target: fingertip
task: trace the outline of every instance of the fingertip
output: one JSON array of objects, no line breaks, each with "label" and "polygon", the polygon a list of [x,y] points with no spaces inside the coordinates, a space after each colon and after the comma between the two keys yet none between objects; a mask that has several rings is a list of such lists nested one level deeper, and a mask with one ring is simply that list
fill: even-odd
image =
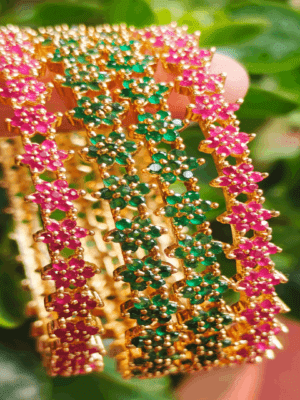
[{"label": "fingertip", "polygon": [[249,76],[245,68],[237,61],[225,55],[216,53],[213,58],[210,69],[210,72],[214,74],[219,74],[225,72],[227,75],[224,88],[225,92],[224,93],[225,100],[230,103],[234,103],[240,98],[244,98],[248,90],[250,81]]}]

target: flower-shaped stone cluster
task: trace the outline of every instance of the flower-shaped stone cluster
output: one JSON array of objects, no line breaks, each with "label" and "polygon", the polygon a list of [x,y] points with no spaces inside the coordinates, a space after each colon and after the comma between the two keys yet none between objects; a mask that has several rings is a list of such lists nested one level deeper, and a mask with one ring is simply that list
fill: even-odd
[{"label": "flower-shaped stone cluster", "polygon": [[239,104],[233,103],[235,104],[225,105],[224,102],[224,98],[222,94],[216,94],[218,93],[210,95],[212,96],[207,95],[195,96],[195,108],[192,109],[193,113],[200,116],[203,120],[209,118],[212,120],[220,119],[223,120],[227,120],[234,115],[232,114],[240,108]]},{"label": "flower-shaped stone cluster", "polygon": [[183,48],[190,44],[196,47],[197,43],[197,38],[193,34],[188,34],[184,31],[180,30],[180,32],[172,27],[168,26],[169,27],[163,26],[153,26],[150,28],[146,28],[139,32],[138,32],[141,36],[149,41],[153,47],[159,48],[163,48],[166,46],[179,48]]},{"label": "flower-shaped stone cluster", "polygon": [[130,315],[130,319],[136,319],[139,326],[147,326],[156,321],[162,324],[165,324],[171,321],[171,315],[177,312],[177,302],[170,301],[168,297],[165,298],[158,294],[151,299],[144,296],[139,298],[139,302],[133,304],[135,305],[127,311]]},{"label": "flower-shaped stone cluster", "polygon": [[64,180],[56,180],[50,183],[43,181],[35,185],[36,192],[27,197],[27,199],[36,203],[40,205],[43,210],[48,210],[52,211],[56,209],[67,212],[74,208],[72,201],[77,199],[79,195],[78,191],[74,189],[68,187],[68,182]]},{"label": "flower-shaped stone cluster", "polygon": [[138,120],[139,122],[135,128],[134,133],[146,138],[147,141],[151,140],[157,143],[161,142],[162,140],[165,142],[174,142],[179,135],[178,130],[184,126],[182,121],[179,119],[172,119],[171,113],[167,111],[159,110],[156,114],[146,113],[138,115]]},{"label": "flower-shaped stone cluster", "polygon": [[168,152],[162,151],[158,151],[152,155],[153,162],[146,169],[152,174],[158,175],[163,182],[167,182],[172,183],[176,182],[177,178],[183,181],[187,181],[194,177],[193,171],[203,162],[193,157],[187,157],[184,150],[173,149]]},{"label": "flower-shaped stone cluster", "polygon": [[44,103],[49,97],[51,93],[52,88],[50,84],[46,84],[31,77],[27,77],[17,80],[9,80],[5,82],[5,86],[0,90],[0,96],[5,99],[7,99],[20,105],[24,103],[35,105]]},{"label": "flower-shaped stone cluster", "polygon": [[32,173],[41,173],[46,170],[55,172],[59,170],[63,165],[62,161],[68,158],[68,153],[62,150],[58,150],[57,146],[55,142],[51,140],[44,140],[41,144],[33,143],[24,145],[25,153],[18,160],[23,164],[28,165]]},{"label": "flower-shaped stone cluster", "polygon": [[259,304],[255,304],[254,308],[249,308],[245,310],[240,314],[245,317],[248,323],[255,326],[259,324],[263,321],[272,321],[273,318],[275,314],[277,314],[281,311],[281,307],[278,305],[274,304],[269,300],[268,299],[263,301]]},{"label": "flower-shaped stone cluster", "polygon": [[243,280],[239,282],[239,287],[245,292],[247,296],[251,297],[252,296],[259,296],[262,294],[275,294],[275,290],[274,286],[280,284],[283,280],[283,276],[280,276],[277,274],[268,270],[266,267],[258,271],[252,271],[247,275],[243,279]]},{"label": "flower-shaped stone cluster", "polygon": [[196,69],[186,69],[182,72],[182,76],[178,79],[177,79],[179,83],[179,87],[186,88],[190,88],[194,87],[197,91],[204,92],[217,92],[221,86],[224,80],[222,76],[214,74],[207,75],[206,70]]},{"label": "flower-shaped stone cluster", "polygon": [[18,108],[14,110],[14,116],[11,120],[7,120],[9,125],[9,128],[12,127],[18,128],[22,133],[32,135],[38,133],[44,135],[48,133],[50,129],[55,127],[57,124],[57,117],[53,114],[47,111],[45,107],[41,105],[30,107],[24,107]]},{"label": "flower-shaped stone cluster", "polygon": [[62,83],[62,86],[68,87],[72,88],[81,93],[83,93],[89,90],[95,91],[99,91],[103,87],[103,83],[107,83],[110,79],[108,72],[101,71],[97,65],[91,64],[78,64],[66,69],[65,72],[65,77]]},{"label": "flower-shaped stone cluster", "polygon": [[123,81],[123,88],[118,95],[122,98],[128,99],[131,101],[140,100],[145,103],[149,103],[155,105],[159,105],[164,95],[169,89],[169,86],[158,83],[155,83],[155,79],[148,77],[144,77],[139,79],[132,79]]},{"label": "flower-shaped stone cluster", "polygon": [[211,235],[206,235],[203,233],[198,233],[193,236],[185,235],[184,239],[179,240],[178,244],[179,244],[176,248],[172,248],[170,255],[179,259],[183,260],[186,267],[195,268],[200,265],[209,266],[213,264],[217,260],[216,255],[222,252],[223,248],[222,243],[217,241],[213,241]]},{"label": "flower-shaped stone cluster", "polygon": [[138,147],[134,141],[130,141],[126,140],[124,132],[113,131],[106,137],[100,134],[90,139],[92,145],[87,148],[87,157],[91,158],[96,160],[99,165],[111,166],[115,163],[122,165],[128,165],[133,154],[136,153]]},{"label": "flower-shaped stone cluster", "polygon": [[271,254],[276,254],[279,250],[279,248],[261,237],[257,236],[250,239],[244,238],[239,244],[237,248],[233,250],[232,254],[234,255],[237,260],[241,261],[242,266],[245,268],[254,268],[258,265],[264,267],[271,265],[272,262],[269,256]]},{"label": "flower-shaped stone cluster", "polygon": [[225,129],[219,126],[213,126],[209,131],[209,135],[208,139],[202,142],[201,150],[208,152],[215,150],[217,154],[223,157],[241,155],[248,151],[247,143],[249,142],[250,138],[248,134],[243,132],[239,132],[238,128],[231,125],[227,125]]},{"label": "flower-shaped stone cluster", "polygon": [[200,304],[205,301],[214,302],[220,300],[224,292],[228,289],[228,285],[226,281],[218,276],[214,276],[211,272],[202,276],[195,276],[194,278],[186,280],[186,285],[180,292],[183,297],[189,299],[191,304]]},{"label": "flower-shaped stone cluster", "polygon": [[206,219],[204,212],[211,210],[211,201],[201,200],[198,192],[194,191],[189,191],[183,194],[176,193],[173,195],[167,196],[166,199],[167,205],[163,209],[164,215],[173,218],[173,223],[178,226],[201,225]]},{"label": "flower-shaped stone cluster", "polygon": [[131,175],[125,174],[122,178],[112,175],[110,177],[103,180],[105,187],[100,190],[94,194],[96,198],[101,198],[109,201],[110,205],[112,209],[118,208],[123,209],[128,205],[133,207],[137,207],[142,204],[146,202],[144,195],[148,194],[151,189],[149,184],[145,183],[141,183],[138,175]]},{"label": "flower-shaped stone cluster", "polygon": [[68,293],[64,292],[66,293],[50,295],[49,299],[45,304],[47,311],[53,311],[57,312],[60,318],[65,318],[79,316],[86,317],[90,310],[94,309],[99,303],[95,296],[91,296],[87,294],[80,292],[74,293],[70,292]]},{"label": "flower-shaped stone cluster", "polygon": [[88,279],[94,276],[96,272],[96,268],[94,264],[86,263],[84,260],[73,257],[66,261],[68,262],[62,260],[45,267],[42,274],[42,279],[49,279],[54,280],[57,288],[68,288],[72,285],[74,287],[83,287],[86,283]]},{"label": "flower-shaped stone cluster", "polygon": [[54,220],[50,220],[50,223],[45,226],[45,230],[37,233],[36,237],[35,235],[36,240],[41,241],[44,243],[48,244],[51,251],[61,251],[64,247],[74,250],[78,249],[81,245],[80,239],[85,237],[91,233],[87,229],[77,226],[76,221],[69,219],[65,219],[61,222]]},{"label": "flower-shaped stone cluster", "polygon": [[227,338],[220,340],[217,335],[212,335],[205,337],[198,338],[201,343],[200,345],[193,343],[186,345],[186,349],[194,354],[198,363],[199,363],[203,366],[209,365],[219,359],[222,355],[221,356],[222,349],[227,347],[231,345],[231,339]]},{"label": "flower-shaped stone cluster", "polygon": [[173,64],[179,64],[183,62],[194,67],[203,67],[208,60],[212,57],[212,52],[208,50],[191,47],[183,49],[175,49],[169,48],[168,54],[165,58],[166,62]]},{"label": "flower-shaped stone cluster", "polygon": [[11,54],[5,54],[0,57],[0,71],[2,75],[4,75],[5,79],[11,79],[16,78],[22,76],[24,77],[29,75],[33,76],[36,72],[42,68],[37,60],[33,59],[29,55],[25,53],[20,56],[10,53]]},{"label": "flower-shaped stone cluster", "polygon": [[54,355],[56,356],[51,366],[51,376],[59,375],[66,376],[84,374],[97,370],[98,366],[97,364],[102,362],[99,359],[99,348],[91,346],[85,342],[80,342],[82,343],[70,344],[66,347],[54,351]]},{"label": "flower-shaped stone cluster", "polygon": [[109,56],[109,59],[106,65],[106,68],[119,72],[126,73],[144,73],[146,69],[149,65],[154,64],[154,57],[150,55],[136,56],[123,54],[123,52],[129,52],[129,51],[133,52],[132,44],[137,42],[131,41],[129,45],[114,46],[113,50],[117,47],[117,51],[113,51]]},{"label": "flower-shaped stone cluster", "polygon": [[115,229],[107,234],[107,239],[120,244],[123,251],[133,253],[137,251],[139,247],[143,248],[144,250],[151,251],[157,244],[156,238],[160,237],[163,232],[164,234],[164,229],[158,226],[152,225],[151,220],[148,218],[143,219],[140,217],[136,217],[132,220],[125,218],[121,219],[116,222],[116,229]]},{"label": "flower-shaped stone cluster", "polygon": [[254,193],[258,188],[257,182],[263,181],[264,177],[262,173],[253,171],[254,168],[252,164],[244,163],[244,162],[236,166],[227,166],[222,169],[223,176],[221,176],[213,181],[213,183],[221,187],[227,187],[228,192],[233,195],[236,196],[241,193]]},{"label": "flower-shaped stone cluster", "polygon": [[97,334],[100,328],[87,324],[82,320],[76,323],[67,322],[64,327],[60,327],[53,329],[52,333],[61,340],[61,343],[68,343],[72,342],[76,339],[83,342],[87,342],[91,337],[91,336]]},{"label": "flower-shaped stone cluster", "polygon": [[92,99],[85,96],[80,98],[77,102],[78,106],[71,110],[67,115],[73,125],[77,124],[81,127],[85,125],[89,125],[97,128],[102,125],[107,126],[112,126],[117,119],[126,111],[125,103],[113,102],[112,98],[108,96],[104,95],[100,95]]},{"label": "flower-shaped stone cluster", "polygon": [[273,217],[272,212],[271,212],[262,208],[262,205],[254,201],[244,204],[239,202],[237,205],[232,206],[232,213],[228,214],[223,222],[227,223],[234,224],[237,230],[241,232],[243,231],[247,232],[251,229],[255,231],[264,231],[269,227],[267,220]]},{"label": "flower-shaped stone cluster", "polygon": [[[255,333],[247,333],[241,336],[242,340],[247,340],[249,346],[251,346],[250,349],[244,348],[238,351],[237,353],[244,358],[250,357],[252,359],[254,358],[253,351],[254,350],[259,354],[260,354],[269,349],[275,349],[276,347],[272,341],[272,337],[277,334],[281,332],[280,326],[276,326],[276,324],[265,323],[260,325],[255,328]],[[251,350],[251,355],[250,353]]]},{"label": "flower-shaped stone cluster", "polygon": [[154,289],[158,289],[167,283],[164,278],[170,277],[174,271],[174,268],[169,264],[163,262],[159,259],[157,260],[152,257],[146,257],[142,260],[134,259],[129,263],[122,267],[116,270],[116,275],[122,277],[123,281],[130,283],[131,289],[134,290],[142,291],[147,288],[147,284]]},{"label": "flower-shaped stone cluster", "polygon": [[209,331],[213,332],[215,331],[219,331],[226,325],[231,324],[233,320],[231,316],[220,311],[217,307],[213,307],[208,311],[204,311],[200,310],[198,313],[199,315],[194,317],[191,319],[184,322],[188,329],[192,331],[196,334],[203,333]]}]

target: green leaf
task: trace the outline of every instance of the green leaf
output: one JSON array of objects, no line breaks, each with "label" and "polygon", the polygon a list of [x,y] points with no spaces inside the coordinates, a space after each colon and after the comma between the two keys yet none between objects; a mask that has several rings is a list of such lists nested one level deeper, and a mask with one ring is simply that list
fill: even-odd
[{"label": "green leaf", "polygon": [[225,23],[217,24],[212,25],[211,28],[206,29],[202,30],[200,41],[200,45],[205,47],[212,46],[226,46],[232,44],[237,44],[245,42],[257,37],[265,31],[268,25],[266,21],[262,20],[257,21],[247,21],[235,22],[229,21]]},{"label": "green leaf", "polygon": [[251,86],[245,98],[245,102],[241,107],[237,114],[240,119],[250,117],[257,118],[255,119],[277,116],[289,113],[290,112],[297,108],[297,103],[288,99],[284,97],[279,94],[270,92],[265,90],[259,87]]},{"label": "green leaf", "polygon": [[29,300],[27,294],[22,290],[20,290],[20,282],[18,276],[12,276],[6,272],[2,272],[0,276],[0,327],[11,329],[19,326],[23,323],[25,319],[24,312],[24,308],[25,302]]},{"label": "green leaf", "polygon": [[51,388],[52,384],[51,379],[47,377],[37,357],[31,353],[22,351],[15,352],[14,350],[6,349],[0,344],[0,398],[8,400],[31,400],[35,399],[42,400],[52,400]]},{"label": "green leaf", "polygon": [[265,1],[249,1],[237,6],[230,4],[226,10],[235,20],[241,21],[249,17],[258,17],[265,18],[271,25],[269,29],[256,38],[243,45],[232,47],[227,47],[223,50],[237,58],[244,63],[250,73],[260,74],[261,73],[272,73],[289,70],[293,69],[300,64],[300,48],[299,44],[300,38],[300,31],[299,27],[300,21],[300,13],[294,10],[289,6],[276,4]]},{"label": "green leaf", "polygon": [[65,23],[72,25],[85,23],[91,25],[99,24],[106,22],[103,17],[103,13],[100,5],[89,3],[84,3],[68,1],[63,2],[43,2],[27,8],[21,12],[18,8],[15,8],[11,11],[4,14],[1,21],[3,25],[8,23],[19,24],[25,24],[34,27],[44,25],[53,25]]},{"label": "green leaf", "polygon": [[103,0],[99,2],[103,7],[103,12],[106,22],[112,24],[125,23],[129,25],[133,25],[137,27],[142,27],[146,25],[152,24],[156,22],[156,18],[154,13],[147,2],[143,0],[122,0],[121,2],[118,0]]},{"label": "green leaf", "polygon": [[[59,377],[55,378],[54,383],[53,395],[52,400],[65,400],[69,399],[76,400],[80,400],[87,395],[87,387],[89,397],[98,396],[96,397],[102,400],[120,399],[125,400],[170,400],[174,398],[168,390],[170,383],[170,378],[162,378],[151,380],[140,380],[136,379],[128,380],[124,380],[116,370],[115,364],[115,360],[105,357],[105,369],[103,373],[71,378],[65,378]],[[66,395],[66,390],[68,394]]]}]

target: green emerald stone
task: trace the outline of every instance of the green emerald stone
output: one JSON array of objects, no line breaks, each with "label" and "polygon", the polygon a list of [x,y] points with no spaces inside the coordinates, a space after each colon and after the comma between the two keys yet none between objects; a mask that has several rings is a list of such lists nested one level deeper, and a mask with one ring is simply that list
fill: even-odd
[{"label": "green emerald stone", "polygon": [[122,196],[130,195],[131,191],[130,187],[126,185],[121,185],[120,187],[119,185],[118,191],[121,195]]},{"label": "green emerald stone", "polygon": [[193,256],[197,257],[201,257],[205,255],[205,249],[201,246],[195,246],[194,248],[193,246],[190,252]]},{"label": "green emerald stone", "polygon": [[114,192],[107,188],[104,188],[100,190],[101,199],[102,198],[108,200],[112,198]]},{"label": "green emerald stone", "polygon": [[118,230],[119,229],[122,230],[131,228],[132,224],[132,221],[129,219],[124,218],[116,222],[116,226]]},{"label": "green emerald stone", "polygon": [[151,288],[156,289],[158,289],[162,287],[166,283],[164,279],[161,279],[157,280],[152,281],[151,285],[150,283]]},{"label": "green emerald stone", "polygon": [[109,166],[113,164],[114,163],[114,159],[108,155],[106,154],[102,154],[104,155],[98,156],[97,161],[98,164],[103,164],[103,163]]},{"label": "green emerald stone", "polygon": [[161,118],[162,119],[163,119],[171,115],[169,112],[161,110],[160,109],[157,113]]},{"label": "green emerald stone", "polygon": [[156,162],[158,162],[162,159],[167,160],[168,158],[167,154],[165,152],[159,151],[158,152],[152,155],[152,159]]},{"label": "green emerald stone", "polygon": [[211,247],[209,251],[213,253],[214,254],[219,254],[223,252],[223,247],[221,242],[220,242],[215,241],[211,242]]},{"label": "green emerald stone", "polygon": [[118,206],[121,210],[122,209],[126,207],[126,203],[124,199],[120,198],[116,198],[112,200],[111,199],[110,205],[112,209],[118,208]]},{"label": "green emerald stone", "polygon": [[147,131],[146,136],[146,138],[148,141],[152,139],[154,142],[159,143],[161,141],[162,137],[162,136],[159,132],[155,131],[150,131],[152,132]]},{"label": "green emerald stone", "polygon": [[160,296],[162,295],[155,295],[152,299],[153,304],[159,307],[168,305],[169,301],[168,297],[167,299],[164,299]]},{"label": "green emerald stone", "polygon": [[184,247],[191,246],[192,246],[193,242],[193,238],[191,236],[187,235],[186,234],[185,239],[179,241],[179,244]]},{"label": "green emerald stone", "polygon": [[157,95],[153,95],[149,97],[148,100],[150,104],[159,104],[160,102],[161,96]]},{"label": "green emerald stone", "polygon": [[165,326],[161,326],[156,329],[156,334],[159,336],[164,336],[168,334],[167,327]]},{"label": "green emerald stone", "polygon": [[198,235],[197,233],[196,240],[201,242],[203,244],[207,244],[211,242],[212,238],[212,236],[210,235],[206,235],[203,233],[199,233]]},{"label": "green emerald stone", "polygon": [[184,195],[183,197],[186,199],[189,199],[191,201],[199,200],[200,198],[200,196],[198,192],[192,191],[187,191]]},{"label": "green emerald stone", "polygon": [[119,178],[115,176],[111,176],[111,177],[103,179],[103,181],[105,185],[105,186],[109,186],[116,185],[118,184]]},{"label": "green emerald stone", "polygon": [[223,347],[227,347],[231,345],[231,343],[232,343],[230,339],[226,339],[222,341],[222,343]]},{"label": "green emerald stone", "polygon": [[190,223],[194,225],[202,224],[206,219],[206,217],[202,214],[193,214],[194,218],[190,220]]},{"label": "green emerald stone", "polygon": [[[130,283],[135,281],[137,278],[137,276],[133,273],[135,272],[129,271],[124,271],[120,274],[123,276],[123,280],[126,282]],[[132,312],[137,312],[133,309],[130,309],[134,311]],[[140,314],[136,315],[139,316],[139,315]]]},{"label": "green emerald stone", "polygon": [[134,196],[130,199],[129,204],[132,206],[138,206],[143,203],[145,203],[145,198],[141,196]]},{"label": "green emerald stone", "polygon": [[125,238],[125,236],[122,232],[116,231],[114,233],[113,231],[112,237],[113,235],[113,239],[112,241],[117,243],[121,243],[124,242]]},{"label": "green emerald stone", "polygon": [[165,213],[165,216],[168,217],[174,217],[178,211],[175,207],[170,206],[166,206],[164,209]]},{"label": "green emerald stone", "polygon": [[136,252],[138,248],[138,246],[133,242],[125,242],[123,243],[122,244],[122,250],[125,251],[129,251]]},{"label": "green emerald stone", "polygon": [[169,196],[167,197],[166,200],[167,203],[173,205],[178,204],[176,203],[181,203],[181,195],[178,193],[173,194],[175,195]]},{"label": "green emerald stone", "polygon": [[184,298],[193,298],[195,295],[195,293],[192,287],[184,287],[181,292]]},{"label": "green emerald stone", "polygon": [[169,142],[171,142],[175,141],[175,140],[179,135],[179,133],[175,130],[168,129],[166,133],[163,136],[164,140],[165,140]]},{"label": "green emerald stone", "polygon": [[160,276],[164,278],[171,276],[171,271],[172,271],[171,267],[167,265],[164,265],[160,267]]},{"label": "green emerald stone", "polygon": [[113,132],[110,133],[109,136],[113,141],[121,140],[125,140],[125,134],[121,132],[121,133],[113,131]]},{"label": "green emerald stone", "polygon": [[132,290],[143,291],[147,288],[147,286],[146,282],[142,281],[143,282],[134,282],[130,283],[130,285]]},{"label": "green emerald stone", "polygon": [[139,297],[139,302],[134,304],[134,307],[138,309],[143,309],[148,308],[151,304],[151,302],[149,298],[145,297]]},{"label": "green emerald stone", "polygon": [[202,210],[206,212],[206,211],[210,211],[212,209],[211,206],[211,201],[206,200],[202,200],[201,202],[201,206],[200,206]]},{"label": "green emerald stone", "polygon": [[138,121],[141,122],[145,121],[147,119],[152,119],[153,117],[154,116],[150,113],[146,113],[144,114],[139,114],[138,117]]},{"label": "green emerald stone", "polygon": [[202,263],[202,264],[206,266],[212,265],[216,260],[216,258],[214,257],[205,257],[205,260],[200,262]]},{"label": "green emerald stone", "polygon": [[158,243],[153,239],[149,239],[151,240],[144,240],[142,246],[140,246],[144,249],[149,251],[150,250]]},{"label": "green emerald stone", "polygon": [[152,237],[159,237],[161,236],[160,229],[158,226],[153,226],[150,228],[150,232],[149,232]]},{"label": "green emerald stone", "polygon": [[177,304],[174,302],[170,302],[168,306],[167,305],[167,309],[166,313],[168,314],[172,314],[177,312]]},{"label": "green emerald stone", "polygon": [[126,264],[126,267],[130,270],[135,271],[139,269],[142,269],[143,267],[143,263],[142,261],[138,259],[136,259],[132,260],[132,263],[128,264]]},{"label": "green emerald stone", "polygon": [[180,247],[176,248],[176,249],[174,253],[177,258],[185,258],[187,254],[187,253],[183,248]]},{"label": "green emerald stone", "polygon": [[195,287],[200,285],[202,282],[202,278],[200,277],[196,277],[198,278],[191,279],[186,281],[186,284],[191,287]]},{"label": "green emerald stone", "polygon": [[149,185],[146,183],[142,183],[138,184],[138,185],[136,189],[139,191],[140,191],[141,194],[148,194],[150,191]]},{"label": "green emerald stone", "polygon": [[121,165],[127,165],[128,163],[128,161],[127,161],[129,157],[128,154],[124,153],[118,153],[115,160],[116,160],[117,163]]},{"label": "green emerald stone", "polygon": [[[136,337],[132,339],[131,342],[134,346],[140,348],[144,346],[144,339],[140,337]],[[132,372],[135,376],[136,374],[135,375],[133,370]],[[138,372],[140,372],[139,369]]]}]

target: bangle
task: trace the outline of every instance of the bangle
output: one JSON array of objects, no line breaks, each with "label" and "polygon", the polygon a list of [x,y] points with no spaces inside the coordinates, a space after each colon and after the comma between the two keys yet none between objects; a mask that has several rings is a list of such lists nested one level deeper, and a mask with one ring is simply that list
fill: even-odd
[{"label": "bangle", "polygon": [[[198,34],[188,35],[184,29],[171,24],[167,27],[154,27],[138,30],[124,26],[40,28],[38,33],[13,27],[1,30],[6,40],[13,34],[30,48],[35,45],[34,55],[55,74],[53,83],[68,109],[67,116],[71,124],[83,132],[58,139],[81,156],[67,172],[78,185],[86,184],[87,196],[79,199],[79,192],[64,185],[66,178],[60,164],[66,153],[62,152],[49,162],[35,156],[41,145],[28,143],[29,137],[38,132],[46,137],[46,150],[51,151],[56,118],[36,106],[36,102],[44,103],[51,89],[30,76],[21,79],[15,96],[16,82],[10,82],[5,71],[6,85],[2,91],[2,98],[15,106],[16,101],[25,103],[32,107],[19,112],[8,124],[9,129],[19,128],[27,152],[18,161],[30,166],[37,192],[26,199],[40,204],[43,222],[47,230],[35,235],[35,239],[48,244],[53,265],[43,268],[42,278],[56,281],[56,291],[45,298],[46,309],[50,314],[48,344],[55,336],[55,345],[48,350],[50,374],[77,374],[101,368],[103,348],[98,335],[101,330],[97,316],[102,317],[106,337],[116,338],[110,347],[110,354],[116,356],[122,376],[146,378],[179,372],[188,372],[239,363],[260,361],[262,354],[272,358],[272,349],[281,345],[274,335],[287,329],[273,316],[288,309],[276,295],[273,286],[287,279],[276,271],[269,257],[280,249],[269,242],[271,230],[267,221],[278,213],[262,209],[263,198],[257,184],[265,175],[253,171],[247,145],[254,136],[239,131],[235,113],[241,102],[226,104],[223,97],[224,75],[211,75],[208,70],[214,51],[197,48]],[[214,240],[206,214],[218,205],[200,197],[198,182],[194,171],[206,161],[187,156],[181,132],[192,121],[197,121],[205,137],[199,148],[201,152],[212,153],[219,176],[211,184],[223,188],[227,209],[217,220],[232,225],[233,245]],[[189,97],[186,119],[173,119],[168,107],[168,99],[172,90]],[[68,339],[88,347],[82,335],[73,334],[75,317],[77,333],[82,325],[91,331],[90,345],[97,362],[87,357],[83,368],[79,367],[88,349],[84,347],[77,359]],[[223,251],[228,258],[236,260],[236,275],[230,279],[221,275],[222,269],[216,258]],[[66,214],[62,223],[50,219],[52,202],[47,199],[58,195],[62,186],[65,200],[54,207]],[[178,75],[174,83],[156,82],[156,71],[159,67]],[[76,231],[89,248],[89,259],[98,260],[97,267],[83,262],[81,245],[76,238]],[[57,172],[58,181],[41,183],[36,176],[46,169]],[[240,300],[230,307],[223,297],[228,288],[240,293]],[[81,286],[82,275],[74,278],[74,270],[84,268],[92,286]],[[59,257],[64,247],[75,250],[76,262],[70,256],[66,262]],[[71,200],[76,200],[82,227],[77,229]],[[86,238],[91,226],[95,232],[95,240],[89,242]],[[240,193],[247,196],[246,202],[236,201]],[[237,161],[232,165],[225,159],[230,155]],[[68,355],[60,361],[53,361],[63,353]],[[25,93],[32,93],[31,98],[23,100]],[[92,276],[99,268],[104,273]],[[103,309],[98,292],[106,305]],[[252,230],[255,236],[245,237]]]}]

